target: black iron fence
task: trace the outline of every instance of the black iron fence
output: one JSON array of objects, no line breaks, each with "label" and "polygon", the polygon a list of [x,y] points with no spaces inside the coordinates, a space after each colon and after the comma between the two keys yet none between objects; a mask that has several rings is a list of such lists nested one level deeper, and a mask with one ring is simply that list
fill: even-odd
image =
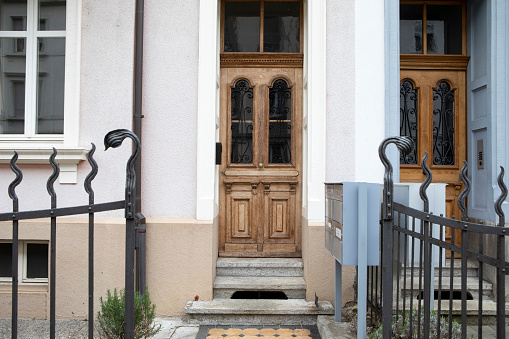
[{"label": "black iron fence", "polygon": [[[424,205],[423,212],[395,202],[392,175],[392,166],[385,154],[386,147],[391,143],[396,144],[400,152],[407,153],[413,148],[413,141],[404,137],[384,139],[379,149],[380,158],[386,168],[385,172],[381,227],[381,267],[370,267],[368,273],[368,306],[372,319],[379,318],[383,325],[383,338],[393,338],[393,327],[404,328],[407,333],[415,333],[410,337],[444,337],[467,336],[467,325],[475,321],[477,326],[475,336],[482,338],[484,325],[496,325],[496,338],[505,338],[506,308],[506,277],[509,273],[509,264],[506,260],[506,238],[509,234],[509,229],[505,227],[505,217],[501,207],[508,191],[503,181],[504,171],[502,167],[498,182],[502,194],[495,203],[495,210],[499,218],[498,225],[492,226],[469,222],[464,202],[470,190],[470,182],[466,175],[466,161],[460,175],[465,187],[457,200],[462,213],[461,220],[450,219],[430,213],[427,189],[432,180],[431,172],[426,164],[427,154],[420,163],[426,178],[419,191]],[[451,235],[451,241],[445,241],[445,233],[448,229]]]},{"label": "black iron fence", "polygon": [[16,163],[18,156],[16,152],[12,158],[10,164],[12,171],[16,174],[16,178],[9,186],[8,193],[13,202],[13,212],[0,214],[0,221],[12,221],[12,338],[17,338],[18,331],[18,220],[41,218],[50,218],[51,222],[49,273],[50,297],[50,337],[55,339],[56,266],[56,253],[57,249],[56,226],[57,217],[84,214],[88,214],[89,218],[88,243],[88,279],[88,323],[89,338],[93,338],[94,310],[94,217],[95,213],[113,210],[125,209],[126,229],[125,270],[125,328],[126,338],[134,338],[134,289],[135,231],[137,224],[135,217],[136,177],[134,169],[134,162],[140,151],[140,142],[137,136],[128,130],[120,129],[109,132],[104,139],[105,149],[119,147],[125,138],[130,138],[134,142],[133,151],[127,163],[126,176],[125,200],[105,203],[95,204],[92,186],[92,181],[98,173],[98,166],[93,157],[96,148],[94,143],[87,157],[92,169],[84,181],[84,187],[89,197],[89,205],[57,208],[57,196],[53,186],[59,174],[59,167],[55,160],[57,152],[54,148],[49,161],[54,170],[47,182],[47,190],[51,198],[51,209],[28,211],[19,211],[18,200],[15,190],[22,180],[23,175]]}]

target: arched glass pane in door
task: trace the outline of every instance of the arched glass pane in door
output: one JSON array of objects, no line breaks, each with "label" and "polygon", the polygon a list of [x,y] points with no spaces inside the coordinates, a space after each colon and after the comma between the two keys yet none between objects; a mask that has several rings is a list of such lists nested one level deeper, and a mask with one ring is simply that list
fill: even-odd
[{"label": "arched glass pane in door", "polygon": [[253,162],[253,89],[246,80],[239,80],[231,90],[231,163],[236,163],[247,164]]},{"label": "arched glass pane in door", "polygon": [[455,165],[455,111],[454,107],[455,103],[455,94],[449,83],[445,81],[441,81],[433,91],[433,165]]},{"label": "arched glass pane in door", "polygon": [[401,152],[400,159],[400,164],[417,164],[417,156],[416,156],[418,141],[418,96],[417,91],[411,81],[405,80],[400,83],[400,135],[409,137],[414,141],[415,147],[411,153],[405,156]]},{"label": "arched glass pane in door", "polygon": [[269,164],[287,164],[291,162],[291,130],[292,126],[291,119],[291,103],[292,91],[287,82],[282,79],[277,79],[269,90],[269,103],[270,107],[269,116]]}]

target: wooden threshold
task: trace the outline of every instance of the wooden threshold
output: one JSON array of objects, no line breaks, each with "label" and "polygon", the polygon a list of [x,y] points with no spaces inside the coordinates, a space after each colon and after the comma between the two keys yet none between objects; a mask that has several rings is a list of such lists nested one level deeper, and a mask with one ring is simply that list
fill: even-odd
[{"label": "wooden threshold", "polygon": [[235,252],[219,251],[219,257],[236,257],[259,258],[271,257],[276,258],[302,258],[302,251],[292,252],[279,252],[275,253],[267,252]]}]

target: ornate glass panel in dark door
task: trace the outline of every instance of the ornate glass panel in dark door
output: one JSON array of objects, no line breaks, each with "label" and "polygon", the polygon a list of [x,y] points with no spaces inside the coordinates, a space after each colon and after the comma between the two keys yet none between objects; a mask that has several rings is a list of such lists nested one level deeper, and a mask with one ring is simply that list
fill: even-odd
[{"label": "ornate glass panel in dark door", "polygon": [[291,99],[292,93],[286,81],[282,79],[277,79],[269,90],[269,105],[270,109],[269,114],[269,164],[286,164],[291,162],[291,130],[292,126],[291,121]]},{"label": "ornate glass panel in dark door", "polygon": [[455,94],[448,82],[441,81],[433,91],[433,165],[454,165],[455,161],[455,144],[454,140],[455,136],[455,123],[454,114]]},{"label": "ornate glass panel in dark door", "polygon": [[[414,141],[415,145],[418,145],[418,97],[417,91],[412,83],[412,82],[405,80],[400,83],[400,135],[409,137]],[[416,147],[407,155],[400,154],[400,164],[417,164]]]},{"label": "ornate glass panel in dark door", "polygon": [[253,161],[253,89],[246,80],[239,80],[231,90],[231,163],[241,163],[245,164],[254,162]]}]

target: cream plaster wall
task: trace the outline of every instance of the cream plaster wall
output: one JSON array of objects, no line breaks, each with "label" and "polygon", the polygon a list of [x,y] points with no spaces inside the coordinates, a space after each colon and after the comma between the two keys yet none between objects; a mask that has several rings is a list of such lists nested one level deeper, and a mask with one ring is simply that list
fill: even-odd
[{"label": "cream plaster wall", "polygon": [[[334,305],[335,295],[335,267],[334,258],[325,250],[324,241],[324,224],[320,223],[309,223],[303,217],[303,248],[304,278],[307,284],[306,299],[314,302],[315,292],[320,300],[326,300],[331,301]],[[342,299],[343,305],[348,302],[354,300],[354,289],[353,287],[355,275],[355,267],[351,266],[343,266],[342,293]]]},{"label": "cream plaster wall", "polygon": [[[156,306],[156,315],[165,316],[184,315],[184,306],[197,295],[202,300],[211,300],[213,281],[215,277],[215,265],[217,258],[217,219],[212,222],[200,223],[192,219],[176,219],[161,218],[147,220],[147,282],[152,301]],[[57,223],[57,243],[56,317],[66,319],[88,319],[88,224],[79,219],[67,219]],[[100,307],[99,298],[106,295],[107,289],[124,288],[125,253],[125,222],[121,219],[98,219],[95,226],[94,277],[94,308],[96,313]],[[18,314],[20,318],[49,318],[49,284],[20,285]],[[49,240],[50,229],[49,222],[43,219],[20,223],[19,236],[20,240]],[[11,314],[11,283],[0,283],[0,318],[9,318]],[[9,223],[0,223],[0,239],[12,238],[12,228]]]},{"label": "cream plaster wall", "polygon": [[[57,224],[56,259],[57,263],[56,278],[56,318],[88,319],[88,224],[78,219],[61,219]],[[125,223],[120,219],[98,219],[96,223],[94,261],[95,274],[94,278],[95,310],[99,311],[99,297],[105,295],[107,289],[120,288],[124,285],[124,273]],[[49,318],[49,284],[44,284],[19,285],[19,298],[18,317],[23,318]],[[49,242],[50,236],[50,223],[46,220],[40,219],[27,222],[19,222],[19,240],[45,240]],[[9,318],[11,313],[11,284],[0,284],[0,305],[6,306],[0,308],[0,317]],[[12,228],[9,223],[1,223],[0,232],[0,239],[12,238]]]},{"label": "cream plaster wall", "polygon": [[198,296],[200,300],[211,300],[218,251],[217,244],[217,219],[213,222],[198,222],[193,219],[147,219],[147,284],[149,288],[151,299],[156,305],[156,313],[161,316],[169,316],[184,315],[185,304]]}]

